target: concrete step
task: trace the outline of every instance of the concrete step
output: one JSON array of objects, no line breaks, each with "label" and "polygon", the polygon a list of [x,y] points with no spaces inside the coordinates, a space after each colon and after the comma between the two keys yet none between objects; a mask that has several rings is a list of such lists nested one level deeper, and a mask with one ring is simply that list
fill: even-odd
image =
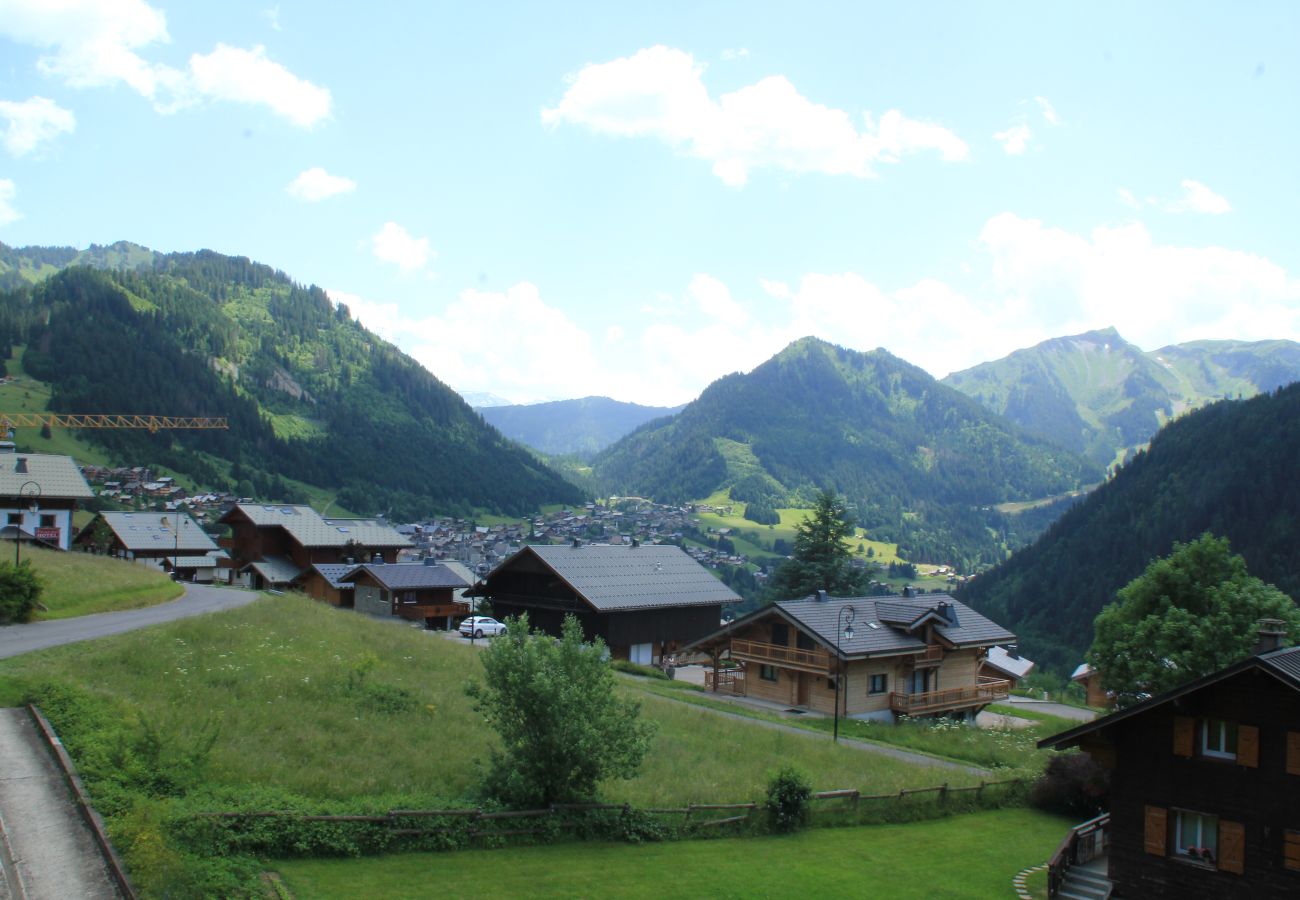
[{"label": "concrete step", "polygon": [[1112,885],[1105,877],[1083,870],[1071,870],[1068,874],[1067,881],[1071,881],[1081,886],[1085,886],[1095,888],[1103,891],[1107,891],[1111,889]]},{"label": "concrete step", "polygon": [[1071,900],[1106,900],[1109,896],[1111,887],[1108,883],[1103,886],[1082,883],[1072,878],[1067,877],[1057,896]]}]

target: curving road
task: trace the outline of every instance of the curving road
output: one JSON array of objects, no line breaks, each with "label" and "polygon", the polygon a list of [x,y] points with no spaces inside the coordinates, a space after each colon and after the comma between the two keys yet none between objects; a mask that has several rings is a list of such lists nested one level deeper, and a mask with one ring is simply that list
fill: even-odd
[{"label": "curving road", "polygon": [[236,608],[252,602],[260,596],[258,592],[229,587],[185,584],[185,595],[176,600],[145,608],[18,625],[0,626],[0,658],[6,658],[50,647],[117,634],[196,615]]}]

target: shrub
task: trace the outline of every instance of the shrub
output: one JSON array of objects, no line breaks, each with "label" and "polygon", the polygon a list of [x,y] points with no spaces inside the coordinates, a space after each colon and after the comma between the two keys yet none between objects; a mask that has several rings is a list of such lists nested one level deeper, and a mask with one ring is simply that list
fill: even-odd
[{"label": "shrub", "polygon": [[1055,756],[1049,760],[1044,773],[1034,782],[1030,796],[1031,802],[1039,808],[1082,818],[1091,818],[1108,807],[1109,783],[1108,773],[1085,753],[1072,753]]},{"label": "shrub", "polygon": [[615,670],[630,674],[663,680],[670,680],[670,676],[660,669],[650,666],[634,663],[627,660],[615,659],[610,662],[611,667]]},{"label": "shrub", "polygon": [[788,833],[798,830],[808,823],[811,813],[812,788],[805,775],[794,767],[786,765],[769,780],[767,793],[766,806],[772,830],[779,833]]},{"label": "shrub", "polygon": [[17,564],[0,561],[0,624],[21,623],[29,621],[39,604],[42,588],[40,580],[27,560]]}]

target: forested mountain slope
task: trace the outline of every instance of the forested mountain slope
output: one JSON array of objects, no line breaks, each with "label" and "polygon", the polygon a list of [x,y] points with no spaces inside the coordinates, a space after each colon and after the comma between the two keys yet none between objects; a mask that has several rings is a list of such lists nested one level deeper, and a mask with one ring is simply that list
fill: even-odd
[{"label": "forested mountain slope", "polygon": [[1113,601],[1117,590],[1142,572],[1151,559],[1169,554],[1174,541],[1188,541],[1207,531],[1230,539],[1233,550],[1244,556],[1251,573],[1300,598],[1300,411],[1300,383],[1244,401],[1222,401],[1182,417],[1160,431],[1147,449],[1121,468],[1115,477],[1057,520],[1036,542],[993,570],[976,578],[959,594],[963,600],[1020,635],[1025,655],[1062,672],[1078,663],[1093,637],[1092,620],[1104,605]]},{"label": "forested mountain slope", "polygon": [[1003,558],[1007,522],[991,507],[999,502],[1053,495],[1099,479],[1101,470],[1040,439],[1026,436],[1013,425],[919,369],[881,350],[864,354],[805,337],[748,374],[733,374],[718,380],[674,418],[650,422],[597,456],[594,471],[613,490],[675,501],[704,497],[719,489],[729,489],[733,499],[773,506],[809,505],[818,488],[828,487],[845,494],[861,522],[878,539],[900,542],[906,558],[970,566]]},{"label": "forested mountain slope", "polygon": [[1146,443],[1162,424],[1185,411],[1219,399],[1252,396],[1300,379],[1300,345],[1290,341],[1200,341],[1144,352],[1111,328],[1049,340],[1001,359],[948,375],[943,381],[1037,435],[1053,440],[1101,465],[1107,465],[1120,453]]},{"label": "forested mountain slope", "polygon": [[[26,346],[23,365],[31,375],[53,385],[51,408],[57,411],[226,416],[231,424],[228,432],[85,432],[85,436],[115,450],[122,460],[160,462],[214,486],[249,483],[267,500],[290,478],[337,490],[340,504],[362,514],[387,513],[401,519],[481,508],[511,513],[528,513],[544,502],[576,502],[579,492],[485,423],[461,398],[402,352],[366,331],[317,287],[302,287],[271,267],[209,252],[162,255],[121,244],[98,249],[100,259],[39,248],[3,249],[10,273],[26,271],[35,282],[0,294],[0,346]],[[106,269],[77,265],[49,274],[62,262],[94,261]]]},{"label": "forested mountain slope", "polygon": [[682,408],[651,407],[596,396],[584,398],[525,405],[494,406],[477,408],[483,418],[507,436],[547,454],[567,454],[590,455],[602,450],[647,421],[674,414]]}]

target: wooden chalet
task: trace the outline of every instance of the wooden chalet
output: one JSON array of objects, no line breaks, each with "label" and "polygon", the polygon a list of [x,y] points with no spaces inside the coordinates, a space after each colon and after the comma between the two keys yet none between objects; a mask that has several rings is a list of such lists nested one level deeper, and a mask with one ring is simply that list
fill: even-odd
[{"label": "wooden chalet", "polygon": [[94,495],[74,460],[67,456],[16,452],[13,442],[3,441],[0,446],[0,538],[7,540],[37,541],[51,547],[69,550],[73,535],[73,515],[80,501],[93,499]]},{"label": "wooden chalet", "polygon": [[410,546],[410,541],[390,526],[373,519],[325,518],[307,506],[240,503],[231,508],[219,521],[231,528],[231,536],[219,542],[231,555],[232,582],[237,574],[253,588],[288,586],[298,581],[312,564],[363,563],[369,561],[396,562],[399,551]]},{"label": "wooden chalet", "polygon": [[990,678],[1008,680],[1013,690],[1020,680],[1030,674],[1035,667],[1034,662],[1019,655],[1015,647],[994,646],[989,648],[981,661],[978,675]]},{"label": "wooden chalet", "polygon": [[354,586],[353,603],[355,610],[378,615],[390,615],[422,623],[431,628],[440,627],[451,629],[454,618],[469,615],[469,605],[455,601],[454,590],[468,588],[469,584],[450,569],[431,558],[421,562],[393,564],[368,564],[357,566],[338,580]]},{"label": "wooden chalet", "polygon": [[337,564],[314,564],[299,576],[297,586],[312,598],[326,602],[333,606],[347,608],[352,608],[354,604],[354,583],[341,579],[356,568],[356,564],[341,563]]},{"label": "wooden chalet", "polygon": [[494,615],[499,619],[527,613],[531,626],[559,636],[565,615],[574,614],[582,625],[586,639],[602,638],[613,657],[651,665],[718,627],[724,605],[738,602],[740,597],[676,545],[632,545],[529,545],[518,551],[487,576],[479,595],[489,598]]},{"label": "wooden chalet", "polygon": [[75,543],[81,547],[90,547],[96,544],[99,523],[103,523],[109,536],[108,554],[119,558],[140,561],[163,567],[168,557],[204,557],[218,550],[217,544],[188,513],[172,512],[102,512],[76,535]]},{"label": "wooden chalet", "polygon": [[[988,704],[1008,697],[1010,681],[978,674],[988,648],[1014,640],[1016,636],[946,595],[831,598],[822,593],[806,599],[778,602],[750,614],[684,648],[709,654],[714,670],[706,675],[706,688],[830,714],[835,712],[836,680],[841,677],[840,716],[893,722],[898,716],[973,715]],[[724,659],[738,665],[724,667]]]},{"label": "wooden chalet", "polygon": [[[1275,649],[1278,633],[1266,630],[1259,654],[1174,690],[1041,741],[1039,747],[1082,749],[1110,773],[1110,815],[1096,821],[1105,831],[1087,850],[1106,849],[1100,869],[1117,898],[1258,898],[1264,900],[1300,897],[1300,648]],[[1078,845],[1068,837],[1052,863],[1052,895],[1067,896],[1075,865],[1081,862]]]}]

